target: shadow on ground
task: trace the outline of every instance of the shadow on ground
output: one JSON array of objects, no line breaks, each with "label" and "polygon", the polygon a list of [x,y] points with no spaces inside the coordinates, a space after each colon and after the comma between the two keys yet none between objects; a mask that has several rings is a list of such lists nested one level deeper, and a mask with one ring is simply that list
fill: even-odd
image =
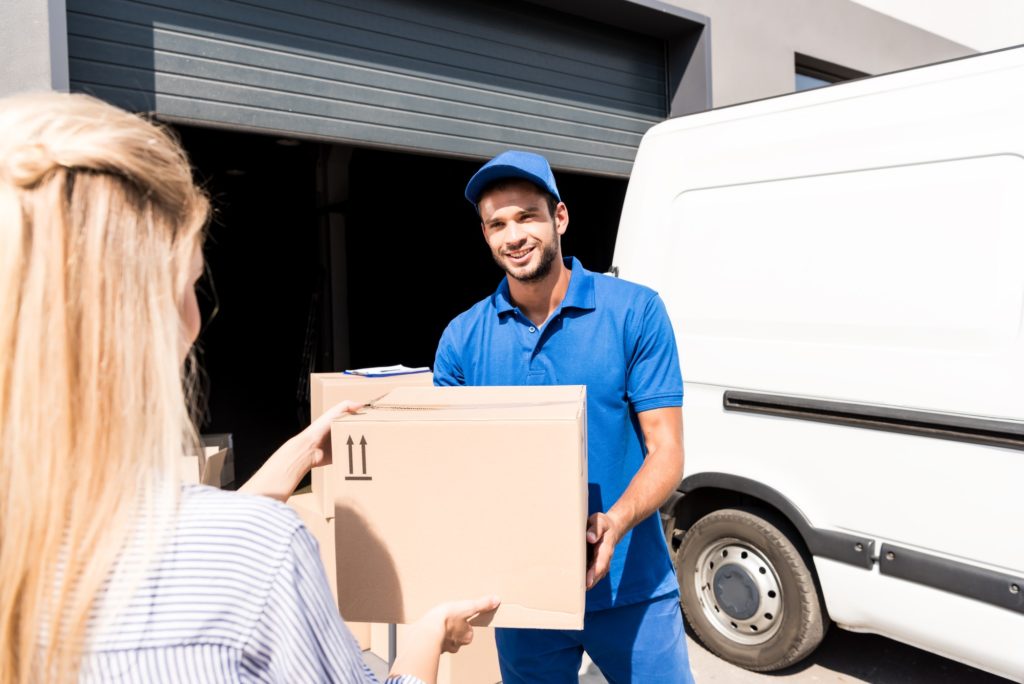
[{"label": "shadow on ground", "polygon": [[1010,681],[948,659],[878,635],[855,633],[840,629],[833,625],[818,649],[802,662],[792,667],[772,673],[754,673],[745,671],[717,658],[703,647],[688,627],[687,632],[692,666],[697,682],[726,682],[733,684],[780,682],[865,682],[873,684],[931,684],[948,682],[959,684],[1005,684]]}]

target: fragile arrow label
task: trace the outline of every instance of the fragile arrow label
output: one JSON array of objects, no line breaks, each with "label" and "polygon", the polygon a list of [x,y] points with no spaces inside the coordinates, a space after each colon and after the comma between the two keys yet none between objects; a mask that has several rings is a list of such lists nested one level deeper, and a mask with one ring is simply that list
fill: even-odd
[{"label": "fragile arrow label", "polygon": [[372,480],[371,476],[367,475],[367,456],[366,452],[367,442],[364,435],[359,441],[361,456],[361,474],[357,475],[355,471],[354,452],[354,446],[356,443],[350,434],[346,442],[348,449],[348,458],[349,474],[344,478],[347,480]]}]

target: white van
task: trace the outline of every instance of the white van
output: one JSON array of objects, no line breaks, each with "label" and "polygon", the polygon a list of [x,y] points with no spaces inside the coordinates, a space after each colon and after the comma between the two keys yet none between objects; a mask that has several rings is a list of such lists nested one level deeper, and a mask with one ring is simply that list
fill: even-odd
[{"label": "white van", "polygon": [[668,120],[650,130],[642,141],[629,185],[614,260],[620,276],[660,291],[674,324],[686,383],[685,416],[686,475],[678,498],[666,505],[685,614],[700,639],[719,656],[752,670],[775,670],[794,663],[813,651],[831,622],[844,629],[878,633],[1009,678],[1024,681],[1024,47]]}]

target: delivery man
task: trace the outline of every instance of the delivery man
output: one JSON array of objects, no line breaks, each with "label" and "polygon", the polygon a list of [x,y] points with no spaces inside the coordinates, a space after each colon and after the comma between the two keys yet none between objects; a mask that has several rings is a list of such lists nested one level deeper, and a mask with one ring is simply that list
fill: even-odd
[{"label": "delivery man", "polygon": [[504,684],[575,683],[585,650],[611,683],[678,684],[692,683],[675,575],[656,511],[681,481],[683,468],[682,411],[683,388],[674,335],[662,301],[654,290],[588,271],[574,258],[563,258],[560,242],[570,220],[546,158],[532,153],[509,150],[484,164],[469,181],[464,195],[478,210],[483,235],[496,262],[507,274],[495,292],[453,320],[443,334],[435,357],[434,382],[438,385],[587,385],[589,518],[585,533],[591,557],[585,578],[588,595],[583,631],[498,629],[496,636]]}]

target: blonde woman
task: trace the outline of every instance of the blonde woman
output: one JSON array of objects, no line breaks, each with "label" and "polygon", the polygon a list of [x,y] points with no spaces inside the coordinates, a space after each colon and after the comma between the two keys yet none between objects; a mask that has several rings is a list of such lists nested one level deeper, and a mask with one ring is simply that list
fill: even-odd
[{"label": "blonde woman", "polygon": [[[0,684],[81,681],[208,681],[355,682],[374,681],[333,604],[314,541],[289,508],[269,498],[178,484],[175,477],[177,459],[197,442],[186,399],[186,358],[200,326],[193,287],[203,271],[201,247],[209,203],[194,185],[183,151],[165,131],[119,109],[82,95],[39,94],[0,101]],[[434,681],[441,650],[455,650],[471,638],[470,616],[497,607],[496,598],[441,605],[413,626],[390,682]],[[307,468],[329,457],[328,415],[282,447],[252,488],[283,496]]]}]

